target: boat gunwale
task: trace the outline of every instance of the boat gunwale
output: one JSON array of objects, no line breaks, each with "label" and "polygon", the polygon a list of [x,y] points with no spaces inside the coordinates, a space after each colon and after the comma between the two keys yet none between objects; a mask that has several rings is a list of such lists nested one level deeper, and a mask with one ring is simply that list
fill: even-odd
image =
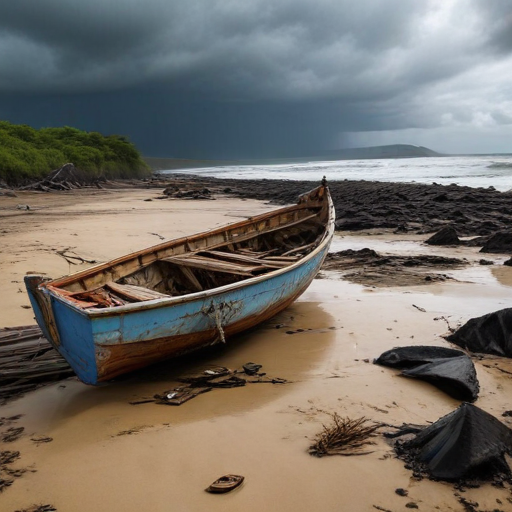
[{"label": "boat gunwale", "polygon": [[[330,243],[335,229],[335,219],[333,202],[327,187],[327,220],[323,237],[317,247],[307,255],[285,267],[233,283],[210,289],[173,297],[172,296],[127,304],[110,308],[82,308],[53,289],[59,283],[73,277],[73,281],[78,280],[80,276],[89,274],[91,270],[97,271],[102,268],[108,268],[131,259],[141,254],[146,254],[188,241],[223,232],[228,228],[235,228],[297,209],[308,208],[307,203],[301,203],[269,212],[243,220],[235,224],[229,223],[221,227],[162,243],[89,268],[79,272],[44,283],[41,287],[47,291],[53,298],[62,302],[77,312],[91,319],[110,316],[137,311],[141,311],[176,305],[219,295],[262,282],[292,271],[311,260]],[[305,196],[317,189],[313,190],[300,196]]]}]

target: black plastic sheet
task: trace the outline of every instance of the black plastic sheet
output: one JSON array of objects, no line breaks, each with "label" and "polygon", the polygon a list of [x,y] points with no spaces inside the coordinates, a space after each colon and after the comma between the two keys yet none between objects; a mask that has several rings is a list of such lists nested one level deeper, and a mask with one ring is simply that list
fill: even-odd
[{"label": "black plastic sheet", "polygon": [[500,475],[510,477],[511,473],[504,454],[512,454],[512,431],[495,417],[471,404],[463,403],[459,408],[419,432],[413,439],[404,442],[399,440],[395,445],[395,450],[400,458],[407,461],[416,472],[426,473],[435,478],[452,481],[467,479],[491,480]]},{"label": "black plastic sheet", "polygon": [[409,346],[395,348],[383,353],[374,363],[385,366],[402,369],[401,374],[408,377],[421,379],[431,383],[454,398],[466,401],[473,401],[477,399],[479,391],[479,385],[475,368],[471,359],[462,351],[443,347],[425,346]]}]

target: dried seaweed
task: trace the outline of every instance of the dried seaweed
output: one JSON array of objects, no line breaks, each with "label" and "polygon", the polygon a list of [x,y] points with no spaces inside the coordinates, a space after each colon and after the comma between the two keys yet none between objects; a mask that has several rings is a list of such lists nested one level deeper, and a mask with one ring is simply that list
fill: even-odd
[{"label": "dried seaweed", "polygon": [[16,510],[15,512],[57,512],[57,510],[53,505],[47,504],[42,504],[38,505],[33,505],[28,508],[20,510]]},{"label": "dried seaweed", "polygon": [[0,454],[0,493],[6,488],[13,484],[14,479],[9,477],[16,477],[21,476],[16,470],[12,470],[9,466],[13,463],[18,459],[20,455],[19,451],[2,451]]},{"label": "dried seaweed", "polygon": [[358,419],[342,418],[336,412],[331,415],[334,424],[327,426],[323,424],[323,431],[317,435],[315,443],[309,447],[309,453],[318,457],[329,455],[360,455],[370,453],[369,451],[359,451],[363,446],[374,443],[368,439],[374,436],[381,424],[367,424],[369,420],[364,417]]},{"label": "dried seaweed", "polygon": [[24,427],[10,427],[4,432],[0,434],[0,440],[3,442],[11,442],[15,441],[21,437],[23,433],[24,429]]}]

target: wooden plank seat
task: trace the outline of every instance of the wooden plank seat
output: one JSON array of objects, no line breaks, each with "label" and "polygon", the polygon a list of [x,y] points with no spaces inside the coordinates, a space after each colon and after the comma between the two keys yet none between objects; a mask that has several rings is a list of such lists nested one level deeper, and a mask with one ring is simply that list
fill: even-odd
[{"label": "wooden plank seat", "polygon": [[207,270],[247,276],[253,276],[255,272],[268,269],[265,266],[260,264],[256,265],[244,264],[231,262],[198,255],[197,253],[184,253],[186,254],[168,257],[161,260],[164,261],[175,264],[179,266],[183,266],[197,268]]},{"label": "wooden plank seat", "polygon": [[170,296],[144,287],[132,285],[122,284],[116,283],[112,281],[105,284],[105,287],[109,289],[113,292],[129,300],[137,301],[145,301],[152,300],[160,298],[167,298]]},{"label": "wooden plank seat", "polygon": [[201,255],[206,255],[215,257],[217,259],[243,263],[252,264],[263,266],[267,268],[281,268],[288,265],[289,263],[278,261],[267,261],[266,258],[261,258],[250,256],[246,254],[235,253],[211,250],[212,251],[201,251]]}]

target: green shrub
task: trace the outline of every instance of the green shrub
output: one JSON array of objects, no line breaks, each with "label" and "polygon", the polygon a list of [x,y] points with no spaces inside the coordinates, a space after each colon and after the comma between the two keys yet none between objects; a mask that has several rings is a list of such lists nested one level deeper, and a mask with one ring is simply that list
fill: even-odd
[{"label": "green shrub", "polygon": [[14,185],[43,178],[53,170],[69,162],[92,178],[101,176],[108,179],[119,178],[138,178],[146,176],[151,172],[134,145],[125,136],[113,135],[104,136],[98,132],[86,132],[67,126],[60,128],[43,128],[38,130],[26,125],[15,125],[5,121],[0,121],[0,179]]}]

